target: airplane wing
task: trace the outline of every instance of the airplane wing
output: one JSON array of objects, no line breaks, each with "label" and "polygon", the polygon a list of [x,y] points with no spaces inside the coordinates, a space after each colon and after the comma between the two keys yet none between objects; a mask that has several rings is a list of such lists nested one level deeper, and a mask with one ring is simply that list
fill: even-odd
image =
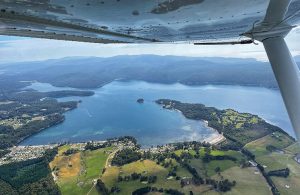
[{"label": "airplane wing", "polygon": [[290,0],[286,0],[276,1],[271,0],[269,5],[267,9],[266,15],[263,21],[263,23],[267,23],[268,24],[272,23],[276,24],[279,23],[284,20],[289,7],[289,5],[291,2]]},{"label": "airplane wing", "polygon": [[[213,40],[235,39],[239,39],[241,34],[251,29],[254,23],[261,20],[265,17],[269,2],[268,0],[0,0],[0,34],[5,35],[25,36],[52,39],[79,41],[101,43],[138,43],[161,42],[189,42]],[[298,12],[300,8],[300,0],[294,0],[291,4],[287,15],[290,25],[297,25],[300,19],[300,15]],[[278,13],[279,20],[286,15],[285,13]],[[285,0],[281,0],[279,7],[284,6]],[[274,20],[273,18],[265,18],[265,21]]]}]

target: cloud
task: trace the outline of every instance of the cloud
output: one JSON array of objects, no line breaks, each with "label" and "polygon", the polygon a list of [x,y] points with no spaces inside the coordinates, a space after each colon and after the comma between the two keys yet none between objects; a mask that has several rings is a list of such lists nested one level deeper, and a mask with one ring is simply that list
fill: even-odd
[{"label": "cloud", "polygon": [[[167,55],[202,57],[228,57],[251,58],[255,58],[266,62],[267,58],[262,44],[256,45],[237,45],[233,46],[229,45],[224,46],[196,46],[192,44],[107,44],[83,43],[68,41],[48,40],[44,39],[22,38],[0,36],[0,63],[18,62],[25,61],[34,61],[76,56],[85,57],[89,56],[104,57],[109,57],[119,55],[137,55],[144,54]],[[299,55],[300,51],[299,40],[300,42],[299,29],[298,27],[297,29],[293,30],[286,39],[293,55]]]}]

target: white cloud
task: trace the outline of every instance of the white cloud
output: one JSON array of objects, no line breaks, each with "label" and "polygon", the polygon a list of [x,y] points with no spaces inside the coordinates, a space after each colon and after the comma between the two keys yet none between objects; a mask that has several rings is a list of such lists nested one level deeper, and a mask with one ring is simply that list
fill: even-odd
[{"label": "white cloud", "polygon": [[[119,55],[136,55],[145,54],[168,55],[204,57],[229,57],[252,58],[265,61],[267,58],[262,44],[256,45],[237,45],[233,46],[229,45],[225,46],[195,46],[192,44],[109,44],[83,43],[67,41],[48,40],[44,39],[20,38],[22,39],[15,38],[15,39],[4,37],[0,37],[0,63],[43,60],[52,59],[56,59],[65,57],[80,56],[84,57],[88,56],[109,57]],[[291,32],[289,36],[286,39],[293,55],[300,55],[300,47],[299,43],[300,39],[299,32],[299,28]]]}]

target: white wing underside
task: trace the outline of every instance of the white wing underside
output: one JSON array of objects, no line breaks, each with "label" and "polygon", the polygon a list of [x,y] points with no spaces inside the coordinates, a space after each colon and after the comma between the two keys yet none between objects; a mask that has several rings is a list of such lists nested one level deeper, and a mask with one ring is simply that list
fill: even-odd
[{"label": "white wing underside", "polygon": [[277,1],[281,4],[272,9],[272,2],[267,12],[273,12],[272,10],[276,10],[276,14],[269,14],[265,17],[269,2],[268,0],[158,0],[104,0],[100,1],[92,0],[18,0],[0,0],[0,34],[6,35],[27,36],[33,37],[102,43],[113,43],[126,42],[130,43],[165,42],[186,42],[220,40],[235,39],[239,39],[241,34],[252,28],[253,24],[257,21],[264,21],[264,23],[279,22],[286,17],[288,17],[285,22],[290,25],[297,25],[300,18],[300,0],[296,0],[292,1],[289,10],[276,9],[279,7],[284,7],[290,0],[285,0]]}]

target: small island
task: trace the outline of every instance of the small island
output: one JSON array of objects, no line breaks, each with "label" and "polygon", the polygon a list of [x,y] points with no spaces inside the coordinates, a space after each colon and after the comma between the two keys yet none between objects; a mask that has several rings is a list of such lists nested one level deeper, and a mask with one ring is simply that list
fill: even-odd
[{"label": "small island", "polygon": [[144,103],[144,99],[143,98],[139,98],[138,100],[137,98],[137,103],[141,103],[140,104]]}]

